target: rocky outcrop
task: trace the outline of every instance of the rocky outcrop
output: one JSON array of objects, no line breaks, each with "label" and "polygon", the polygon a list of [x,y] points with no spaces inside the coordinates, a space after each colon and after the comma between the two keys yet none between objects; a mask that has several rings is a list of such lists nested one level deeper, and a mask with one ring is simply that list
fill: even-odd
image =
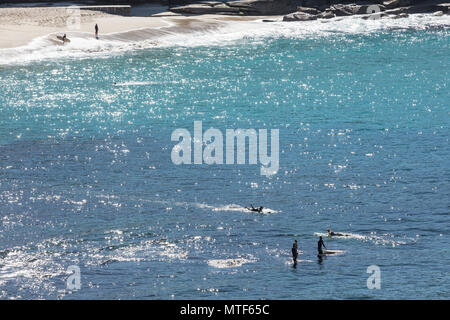
[{"label": "rocky outcrop", "polygon": [[330,7],[330,11],[331,11],[337,16],[346,16],[360,14],[369,14],[377,12],[384,11],[385,10],[385,6],[380,4],[374,5],[369,5],[347,4],[337,4]]},{"label": "rocky outcrop", "polygon": [[297,7],[297,12],[307,13],[309,14],[316,15],[321,13],[321,11],[315,8],[305,7],[299,6],[301,7]]},{"label": "rocky outcrop", "polygon": [[285,15],[282,21],[304,21],[354,15],[363,15],[370,20],[375,14],[378,17],[405,14],[442,12],[442,14],[448,14],[450,5],[442,0],[335,0],[232,0],[228,1],[199,1],[191,4],[173,7],[170,10],[176,13],[183,14],[212,14],[245,15],[263,16],[272,15]]},{"label": "rocky outcrop", "polygon": [[318,14],[317,17],[321,19],[327,19],[334,18],[336,16],[335,13],[330,10],[325,10],[327,11],[324,11]]},{"label": "rocky outcrop", "polygon": [[384,1],[383,4],[386,8],[387,9],[391,9],[399,7],[403,7],[410,6],[411,4],[411,0],[387,0],[389,1]]},{"label": "rocky outcrop", "polygon": [[303,0],[302,2],[302,6],[306,7],[315,8],[321,10],[321,11],[330,6],[331,3],[330,0]]},{"label": "rocky outcrop", "polygon": [[[363,19],[376,19],[388,16],[394,18],[406,18],[409,14],[418,13],[433,13],[433,15],[438,16],[450,13],[450,3],[439,3],[444,0],[432,1],[434,0],[404,0],[356,1],[352,2],[343,0],[338,1],[334,0],[302,0],[302,7],[298,7],[297,12],[292,13],[284,17],[283,21],[301,21],[319,19],[324,19],[343,16],[362,15]],[[344,3],[334,3],[336,2],[346,2]]]},{"label": "rocky outcrop", "polygon": [[283,17],[283,21],[304,21],[315,20],[319,18],[315,15],[306,13],[301,13],[301,12],[299,13],[292,13]]},{"label": "rocky outcrop", "polygon": [[197,15],[204,14],[242,14],[239,9],[240,8],[235,7],[231,7],[221,2],[209,1],[205,1],[205,2],[183,6],[180,6],[171,8],[171,11],[175,13],[186,14],[199,14]]},{"label": "rocky outcrop", "polygon": [[242,0],[238,1],[228,1],[224,2],[206,1],[183,6],[173,7],[170,9],[172,12],[184,14],[228,14],[251,15],[280,15],[295,11],[296,8],[295,1],[291,0]]},{"label": "rocky outcrop", "polygon": [[240,1],[230,1],[226,2],[227,6],[239,8],[241,10],[248,10],[253,13],[259,15],[272,15],[285,14],[291,12],[297,8],[293,0],[242,0]]}]

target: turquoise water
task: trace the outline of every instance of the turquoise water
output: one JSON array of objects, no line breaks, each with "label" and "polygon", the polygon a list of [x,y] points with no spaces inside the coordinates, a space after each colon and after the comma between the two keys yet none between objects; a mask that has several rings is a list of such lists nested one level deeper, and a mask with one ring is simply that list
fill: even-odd
[{"label": "turquoise water", "polygon": [[[428,30],[383,31],[358,34],[337,33],[333,35],[305,38],[282,36],[254,40],[247,38],[217,46],[172,46],[89,57],[37,61],[24,65],[3,65],[0,69],[0,288],[1,298],[134,299],[261,299],[450,299],[449,210],[449,67],[449,29],[435,28]],[[260,175],[260,165],[173,165],[171,133],[179,127],[193,132],[194,121],[202,121],[204,129],[211,127],[221,130],[242,128],[279,129],[280,169],[273,177]],[[344,239],[324,239],[328,248],[343,250],[342,254],[319,259],[316,254],[318,236],[329,228],[352,235]],[[81,267],[81,290],[66,289],[67,269],[71,264]],[[381,290],[367,289],[368,266],[377,264],[381,271]],[[300,254],[298,267],[293,269],[289,250],[294,239],[299,241]],[[243,207],[251,204],[265,206],[270,213],[260,214],[247,212]]]}]

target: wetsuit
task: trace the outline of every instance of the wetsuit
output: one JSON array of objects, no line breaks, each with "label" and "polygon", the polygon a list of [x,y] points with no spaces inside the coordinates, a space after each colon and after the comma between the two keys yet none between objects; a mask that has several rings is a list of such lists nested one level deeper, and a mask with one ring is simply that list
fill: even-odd
[{"label": "wetsuit", "polygon": [[261,213],[263,209],[263,208],[262,206],[258,208],[254,208],[252,204],[251,207],[253,208],[247,208],[246,206],[246,209],[251,210],[249,211]]},{"label": "wetsuit", "polygon": [[323,254],[322,246],[326,248],[324,244],[323,239],[320,239],[318,242],[318,254]]},{"label": "wetsuit", "polygon": [[294,243],[292,249],[292,253],[294,264],[298,263],[297,262],[298,253],[297,248],[298,248],[297,243]]}]

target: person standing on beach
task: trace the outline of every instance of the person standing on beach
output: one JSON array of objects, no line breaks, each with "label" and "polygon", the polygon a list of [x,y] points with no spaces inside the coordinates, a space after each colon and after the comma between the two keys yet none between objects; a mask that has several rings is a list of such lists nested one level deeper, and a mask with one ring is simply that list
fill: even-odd
[{"label": "person standing on beach", "polygon": [[294,240],[293,246],[292,249],[292,254],[294,265],[295,268],[297,264],[298,250],[298,245],[297,240]]},{"label": "person standing on beach", "polygon": [[98,26],[96,23],[95,28],[95,36],[97,40],[98,38]]}]

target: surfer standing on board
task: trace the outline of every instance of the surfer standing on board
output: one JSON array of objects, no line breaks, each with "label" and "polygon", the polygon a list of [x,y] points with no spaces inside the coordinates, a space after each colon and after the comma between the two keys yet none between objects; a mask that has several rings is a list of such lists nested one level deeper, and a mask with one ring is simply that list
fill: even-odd
[{"label": "surfer standing on board", "polygon": [[294,240],[293,246],[292,249],[292,254],[294,265],[295,268],[297,264],[298,250],[298,245],[297,240]]},{"label": "surfer standing on board", "polygon": [[98,29],[99,29],[97,24],[95,24],[95,36],[97,40],[98,38]]},{"label": "surfer standing on board", "polygon": [[318,254],[321,255],[323,254],[322,245],[326,250],[326,247],[323,241],[322,236],[320,236],[318,243]]}]

